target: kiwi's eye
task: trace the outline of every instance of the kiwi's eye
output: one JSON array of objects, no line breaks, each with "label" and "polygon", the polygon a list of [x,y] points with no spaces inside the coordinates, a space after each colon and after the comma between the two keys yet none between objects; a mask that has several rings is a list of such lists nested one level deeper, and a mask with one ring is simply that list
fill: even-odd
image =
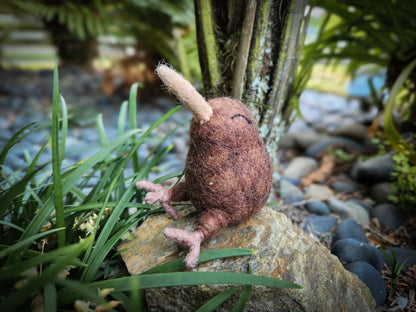
[{"label": "kiwi's eye", "polygon": [[237,117],[243,117],[248,123],[249,124],[253,123],[245,116],[241,114],[236,114],[230,118],[233,119]]}]

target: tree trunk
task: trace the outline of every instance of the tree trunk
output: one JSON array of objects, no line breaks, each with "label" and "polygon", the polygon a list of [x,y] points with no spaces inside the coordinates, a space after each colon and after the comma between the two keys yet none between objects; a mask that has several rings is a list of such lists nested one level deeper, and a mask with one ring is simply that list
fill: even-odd
[{"label": "tree trunk", "polygon": [[302,50],[307,22],[304,13],[308,0],[227,0],[195,0],[196,27],[200,62],[205,92],[208,97],[219,96],[229,96],[241,100],[253,113],[257,119],[261,134],[273,158],[276,154],[279,137],[284,130],[293,109],[291,100],[293,96],[294,77],[298,59]]}]

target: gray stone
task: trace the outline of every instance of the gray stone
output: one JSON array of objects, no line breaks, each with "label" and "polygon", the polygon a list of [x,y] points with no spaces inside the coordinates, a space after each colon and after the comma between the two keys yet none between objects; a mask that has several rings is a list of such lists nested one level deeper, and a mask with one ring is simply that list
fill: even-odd
[{"label": "gray stone", "polygon": [[352,178],[357,181],[364,184],[373,184],[382,182],[386,182],[390,181],[394,163],[391,154],[387,154],[381,157],[373,157],[364,161],[357,161],[354,165],[352,169],[351,174]]},{"label": "gray stone", "polygon": [[[258,215],[239,225],[228,227],[216,236],[202,244],[201,251],[224,248],[252,248],[258,252],[252,256],[217,260],[201,264],[192,271],[203,272],[210,271],[246,273],[249,265],[254,275],[262,275],[294,282],[302,286],[302,289],[294,289],[259,287],[253,287],[251,294],[244,311],[374,311],[375,303],[368,288],[356,276],[345,270],[339,260],[323,246],[293,226],[289,218],[266,206]],[[184,228],[188,230],[196,228],[198,216],[191,207],[179,210],[180,219],[175,221],[163,214],[150,216],[138,229],[135,239],[121,244],[119,250],[128,249],[121,254],[131,275],[139,274],[157,265],[179,257],[184,252],[175,242],[165,239],[162,233],[166,227]],[[150,311],[194,311],[211,298],[227,288],[220,285],[202,285],[194,286],[146,289],[146,298]],[[216,311],[230,311],[238,295],[225,303]]]},{"label": "gray stone", "polygon": [[386,296],[387,292],[386,285],[382,277],[376,269],[368,263],[360,261],[356,261],[358,262],[353,262],[346,265],[345,268],[351,272],[355,274],[367,285],[370,290],[372,295],[374,298],[376,303],[376,307],[378,307],[384,303]]},{"label": "gray stone", "polygon": [[369,214],[371,210],[374,203],[374,202],[369,199],[365,200],[359,200],[355,198],[351,198],[346,201],[348,202],[352,202],[361,206],[362,206]]},{"label": "gray stone", "polygon": [[302,156],[294,158],[291,162],[284,172],[284,176],[285,175],[290,178],[300,179],[306,176],[310,173],[314,171],[318,168],[318,164],[316,160],[313,158],[305,157]]},{"label": "gray stone", "polygon": [[330,231],[336,223],[337,219],[333,217],[329,216],[307,216],[304,228],[304,231],[314,233],[321,233],[319,234],[330,232]]},{"label": "gray stone", "polygon": [[310,201],[306,203],[306,209],[311,213],[318,215],[327,215],[330,213],[330,209],[329,208],[323,201],[318,201]]},{"label": "gray stone", "polygon": [[404,216],[400,208],[392,204],[388,203],[384,203],[375,206],[371,211],[371,218],[377,218],[380,224],[385,227],[388,227],[393,230],[397,230],[401,224],[404,220]]},{"label": "gray stone", "polygon": [[380,272],[383,268],[384,264],[384,260],[381,253],[375,246],[350,238],[339,239],[335,244],[332,245],[331,252],[337,256],[342,262],[347,264],[353,262],[358,261],[362,261],[366,262],[370,264],[376,269]]},{"label": "gray stone", "polygon": [[329,198],[333,197],[334,195],[333,191],[331,189],[324,185],[316,184],[313,184],[309,185],[305,193],[305,197],[308,199],[315,200],[326,200]]},{"label": "gray stone", "polygon": [[307,149],[310,146],[328,137],[327,135],[323,135],[312,130],[311,131],[305,132],[299,132],[293,133],[293,139],[296,147],[297,147],[303,150]]},{"label": "gray stone", "polygon": [[391,185],[393,185],[389,182],[381,182],[383,183],[379,183],[372,185],[369,189],[369,195],[377,204],[391,202],[391,201],[388,196],[394,195],[397,193],[392,189]]},{"label": "gray stone", "polygon": [[338,180],[331,182],[331,188],[338,192],[343,193],[352,193],[360,190],[361,188],[359,185],[351,181],[347,181]]},{"label": "gray stone", "polygon": [[353,140],[347,138],[339,137],[329,137],[318,142],[310,146],[306,151],[307,156],[316,158],[317,157],[331,147],[332,149],[339,148],[346,149],[350,151],[357,152],[361,152],[364,147],[359,143]]},{"label": "gray stone", "polygon": [[334,236],[332,242],[333,244],[339,240],[349,238],[351,238],[361,242],[368,243],[368,240],[364,230],[363,230],[362,226],[357,223],[354,219],[350,218],[344,220],[338,224],[336,226],[333,232]]},{"label": "gray stone", "polygon": [[356,140],[361,142],[365,140],[367,136],[367,131],[366,127],[362,124],[349,124],[337,128],[330,132],[331,135],[345,137]]},{"label": "gray stone", "polygon": [[280,182],[280,198],[286,203],[292,203],[294,198],[298,198],[303,199],[303,193],[299,188],[288,181],[283,179]]},{"label": "gray stone", "polygon": [[351,218],[355,219],[358,223],[368,226],[370,223],[369,216],[366,210],[361,206],[352,202],[343,202],[335,198],[328,198],[328,204],[330,208],[331,212],[335,213],[344,219]]}]

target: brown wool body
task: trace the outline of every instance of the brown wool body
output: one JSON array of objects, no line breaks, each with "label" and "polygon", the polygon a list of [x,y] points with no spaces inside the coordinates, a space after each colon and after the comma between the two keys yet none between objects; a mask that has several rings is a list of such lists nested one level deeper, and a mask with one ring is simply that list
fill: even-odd
[{"label": "brown wool body", "polygon": [[[194,233],[176,229],[165,229],[165,235],[190,248],[185,264],[189,267],[195,266],[199,253],[199,246],[202,241],[215,235],[228,225],[238,223],[246,220],[261,210],[267,200],[270,193],[272,181],[272,166],[270,157],[259,135],[256,122],[250,111],[237,100],[223,97],[204,102],[213,110],[207,118],[198,118],[195,114],[191,122],[189,134],[190,138],[188,153],[185,166],[185,181],[178,184],[166,191],[148,181],[138,181],[137,186],[152,192],[147,194],[146,201],[150,203],[159,201],[166,210],[172,217],[177,218],[176,210],[168,204],[173,202],[190,200],[201,213],[199,224]],[[166,80],[171,79],[162,77],[157,70],[162,79],[170,88],[174,88]],[[178,90],[172,90],[180,98]]]}]

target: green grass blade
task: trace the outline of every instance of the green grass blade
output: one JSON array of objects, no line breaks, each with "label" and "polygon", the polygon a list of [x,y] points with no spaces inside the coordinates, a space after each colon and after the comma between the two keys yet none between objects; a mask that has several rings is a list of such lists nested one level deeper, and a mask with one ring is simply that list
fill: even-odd
[{"label": "green grass blade", "polygon": [[[14,276],[19,276],[25,271],[33,267],[50,262],[54,262],[58,259],[66,255],[74,253],[77,250],[78,246],[77,244],[73,244],[62,248],[56,249],[52,251],[47,253],[38,252],[32,250],[33,256],[28,259],[8,266],[3,268],[0,272],[0,280],[6,280]],[[76,261],[71,263],[72,265],[83,266],[85,265],[82,262]]]},{"label": "green grass blade", "polygon": [[[199,258],[198,263],[202,263],[218,259],[221,259],[230,257],[247,256],[256,254],[256,250],[241,248],[231,248],[225,249],[212,250],[201,252]],[[166,263],[162,264],[141,274],[169,273],[185,269],[184,258],[179,258]]]},{"label": "green grass blade", "polygon": [[[137,128],[137,90],[139,86],[139,85],[138,81],[131,86],[129,96],[129,126],[131,130]],[[137,152],[135,152],[132,159],[133,163],[133,168],[135,172],[139,171],[140,166],[138,157]],[[131,145],[134,146],[136,142],[136,137],[132,135],[131,141]]]},{"label": "green grass blade", "polygon": [[[125,143],[129,140],[131,135],[139,132],[139,130],[132,130],[128,132],[109,143],[109,145],[103,148],[97,152],[75,168],[65,179],[62,184],[63,194],[64,196],[77,184],[88,171],[100,161],[109,153],[120,145]],[[41,210],[39,211],[31,221],[22,237],[23,238],[29,237],[38,231],[41,227],[49,218],[54,208],[53,198],[49,198],[45,203]]]},{"label": "green grass blade", "polygon": [[[97,239],[94,249],[91,254],[87,253],[86,255],[90,260],[85,262],[89,265],[88,269],[83,271],[82,280],[88,282],[92,281],[100,265],[111,248],[116,242],[116,241],[104,248],[118,220],[120,215],[126,207],[127,203],[131,198],[135,190],[135,182],[147,176],[150,171],[170,149],[171,148],[167,147],[154,156],[151,161],[147,163],[145,167],[142,168],[135,179],[126,190],[117,204],[114,208],[112,213],[106,223]],[[101,210],[97,218],[100,219]]]},{"label": "green grass blade", "polygon": [[128,101],[125,101],[121,104],[120,111],[117,126],[117,135],[119,136],[123,134],[125,130],[126,126],[126,124],[125,122],[127,117],[127,113]]},{"label": "green grass blade", "polygon": [[[236,303],[231,311],[232,312],[242,312],[244,309],[247,302],[249,298],[251,293],[252,287],[251,285],[246,285],[239,299]],[[249,268],[249,274],[252,274],[252,271],[250,265]]]},{"label": "green grass blade", "polygon": [[[63,197],[61,174],[61,160],[60,151],[59,134],[60,104],[59,83],[59,79],[57,65],[54,69],[53,80],[53,99],[52,122],[52,167],[53,171],[52,176],[54,195],[54,202],[56,218],[56,228],[65,228],[65,223]],[[63,230],[57,233],[58,248],[65,246],[65,231]]]},{"label": "green grass blade", "polygon": [[60,96],[61,112],[60,110],[61,116],[61,131],[60,152],[60,161],[62,162],[65,156],[66,141],[68,129],[68,116],[67,105],[65,100],[63,96]]},{"label": "green grass blade", "polygon": [[43,309],[44,312],[55,312],[57,307],[56,289],[54,284],[52,283],[47,283],[44,287],[44,293],[43,291],[44,296],[44,300]]},{"label": "green grass blade", "polygon": [[0,194],[0,203],[1,201],[0,209],[0,213],[1,219],[3,219],[11,203],[19,194],[23,193],[27,185],[36,174],[40,171],[46,166],[44,165],[37,168],[36,168],[32,171],[27,171],[25,175],[22,179],[12,186]]},{"label": "green grass blade", "polygon": [[185,171],[181,170],[179,171],[178,171],[165,175],[154,180],[153,183],[157,184],[173,178],[178,178],[183,176],[184,172]]},{"label": "green grass blade", "polygon": [[[96,282],[94,282],[87,285],[93,289],[114,288],[117,292],[160,287],[203,285],[227,285],[231,284],[244,285],[252,285],[283,288],[291,288],[298,289],[303,287],[296,284],[286,281],[263,276],[248,274],[225,272],[176,272],[174,273],[151,274],[132,276]],[[71,302],[76,298],[76,294],[69,289],[63,289],[57,294],[62,304]]]},{"label": "green grass blade", "polygon": [[215,296],[195,311],[198,312],[211,312],[215,310],[217,308],[223,303],[237,291],[238,290],[237,286],[229,289],[222,292]]},{"label": "green grass blade", "polygon": [[30,134],[38,129],[38,127],[36,127],[27,132],[24,131],[28,130],[31,127],[37,123],[38,122],[32,122],[18,131],[8,140],[3,148],[0,153],[0,172],[2,169],[1,165],[3,165],[9,151],[14,145]]},{"label": "green grass blade", "polygon": [[57,277],[57,274],[64,268],[86,248],[86,246],[92,242],[92,237],[84,240],[77,244],[76,245],[76,249],[62,257],[58,258],[54,263],[42,272],[42,275],[36,276],[35,278],[29,279],[27,283],[21,288],[11,294],[3,300],[2,305],[2,309],[5,309],[7,311],[16,311],[19,306],[25,301],[25,299],[32,295],[35,291],[39,290],[49,283],[53,283]]},{"label": "green grass blade", "polygon": [[25,239],[21,240],[7,248],[1,251],[0,252],[0,259],[9,254],[28,244],[29,244],[40,238],[48,235],[55,232],[60,231],[65,229],[63,228],[58,228],[54,229],[39,233]]},{"label": "green grass blade", "polygon": [[[96,119],[96,123],[100,141],[101,145],[102,146],[104,147],[108,145],[108,140],[104,125],[103,120],[103,116],[102,114],[98,114]],[[105,160],[109,161],[109,157]]]}]

